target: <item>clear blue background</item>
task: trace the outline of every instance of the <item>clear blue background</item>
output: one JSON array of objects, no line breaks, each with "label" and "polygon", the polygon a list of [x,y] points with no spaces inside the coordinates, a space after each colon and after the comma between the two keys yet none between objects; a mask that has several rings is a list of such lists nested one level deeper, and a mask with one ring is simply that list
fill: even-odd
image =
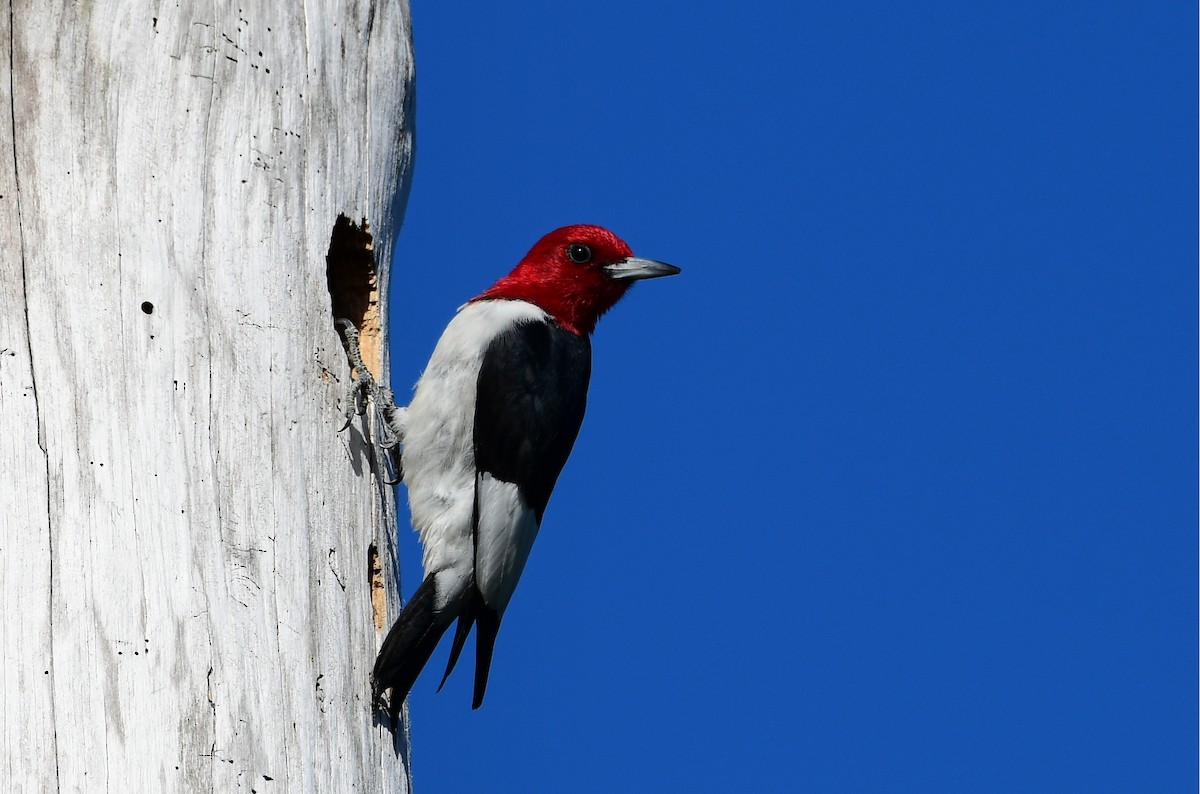
[{"label": "clear blue background", "polygon": [[[410,698],[418,792],[992,791],[1195,792],[1197,751],[1196,5],[1189,3],[562,2],[458,3],[413,2],[418,81],[418,159],[392,283],[394,384],[406,395],[453,310],[508,270],[544,231],[572,222],[603,223],[643,254],[682,266],[682,276],[639,285],[598,327],[589,413],[499,637],[486,703],[470,712],[472,645],[447,689],[435,696],[448,639]],[[420,583],[419,546],[403,525],[405,593]]]}]

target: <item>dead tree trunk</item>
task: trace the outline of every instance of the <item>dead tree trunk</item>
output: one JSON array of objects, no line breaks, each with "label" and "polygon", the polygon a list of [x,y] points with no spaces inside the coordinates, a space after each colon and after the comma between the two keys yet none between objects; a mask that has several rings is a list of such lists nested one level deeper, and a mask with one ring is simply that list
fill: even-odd
[{"label": "dead tree trunk", "polygon": [[370,709],[369,676],[379,633],[396,607],[393,492],[377,477],[378,460],[361,422],[338,434],[349,368],[332,320],[346,315],[364,329],[367,362],[386,377],[387,268],[407,193],[412,153],[412,49],[406,0],[255,2],[8,0],[0,12],[0,209],[0,743],[0,777],[9,791],[407,791],[407,729],[394,737]]}]

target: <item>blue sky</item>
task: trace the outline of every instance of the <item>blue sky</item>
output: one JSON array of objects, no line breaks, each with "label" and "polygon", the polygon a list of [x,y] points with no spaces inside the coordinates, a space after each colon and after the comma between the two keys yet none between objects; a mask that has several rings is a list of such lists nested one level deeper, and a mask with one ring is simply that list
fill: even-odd
[{"label": "blue sky", "polygon": [[[414,771],[420,792],[503,791],[1195,791],[1197,732],[1196,5],[1185,3],[808,3],[558,2],[505,4],[414,3],[418,141],[415,177],[392,280],[393,380],[405,396],[454,309],[508,270],[544,231],[572,222],[609,225],[641,255],[679,264],[682,276],[639,285],[598,327],[589,413],[500,634],[485,707],[470,712],[470,658],[437,696],[444,645],[411,695]],[[416,537],[403,525],[405,593],[421,580]]]}]

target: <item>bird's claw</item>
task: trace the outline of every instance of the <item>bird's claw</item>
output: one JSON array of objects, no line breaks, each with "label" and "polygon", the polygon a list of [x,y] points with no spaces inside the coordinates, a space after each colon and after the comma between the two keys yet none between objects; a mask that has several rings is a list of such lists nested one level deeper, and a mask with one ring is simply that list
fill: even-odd
[{"label": "bird's claw", "polygon": [[370,385],[367,381],[370,376],[364,377],[360,375],[352,383],[348,391],[346,399],[346,407],[344,413],[345,420],[338,432],[346,430],[350,425],[355,415],[361,416],[365,413]]},{"label": "bird's claw", "polygon": [[[388,452],[389,462],[392,454],[402,441],[405,409],[396,406],[392,391],[377,382],[363,361],[359,344],[359,331],[349,319],[339,318],[334,323],[342,332],[346,351],[355,376],[349,388],[346,400],[345,421],[338,432],[348,429],[355,415],[361,416],[365,414],[369,405],[374,404],[376,424],[381,429],[380,447]],[[399,462],[390,467],[400,472]]]},{"label": "bird's claw", "polygon": [[355,414],[360,416],[365,413],[368,402],[367,389],[372,384],[364,384],[360,382],[365,379],[361,378],[356,381],[354,392],[353,409]]}]

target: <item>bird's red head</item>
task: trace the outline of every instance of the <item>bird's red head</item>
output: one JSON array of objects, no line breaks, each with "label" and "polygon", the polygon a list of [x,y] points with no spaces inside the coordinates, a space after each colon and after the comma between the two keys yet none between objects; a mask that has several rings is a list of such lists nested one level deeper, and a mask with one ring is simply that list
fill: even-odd
[{"label": "bird's red head", "polygon": [[522,300],[535,304],[547,312],[563,327],[577,334],[590,334],[594,329],[598,318],[621,298],[635,280],[670,275],[680,272],[678,268],[657,261],[634,258],[629,246],[609,230],[595,225],[573,225],[554,230],[540,239],[513,270],[475,300],[497,299]]}]

